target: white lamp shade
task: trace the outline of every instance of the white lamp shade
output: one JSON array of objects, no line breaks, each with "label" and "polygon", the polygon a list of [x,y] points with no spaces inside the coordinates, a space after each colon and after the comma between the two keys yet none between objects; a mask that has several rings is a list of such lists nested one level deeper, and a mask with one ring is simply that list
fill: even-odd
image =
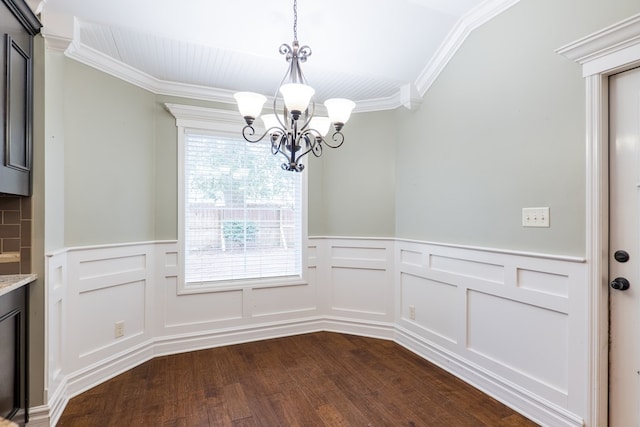
[{"label": "white lamp shade", "polygon": [[281,129],[281,125],[278,120],[275,114],[266,114],[261,116],[261,118],[264,124],[265,128],[265,129],[269,131],[269,135],[274,133],[279,131],[272,128],[274,128]]},{"label": "white lamp shade", "polygon": [[284,99],[285,104],[288,110],[302,112],[306,110],[315,91],[313,88],[307,85],[296,83],[289,83],[281,86],[280,91]]},{"label": "white lamp shade", "polygon": [[251,117],[255,118],[259,116],[261,112],[263,106],[267,99],[266,97],[260,94],[249,92],[238,92],[234,94],[234,98],[236,99],[240,113],[244,117]]},{"label": "white lamp shade", "polygon": [[310,120],[309,128],[316,130],[320,135],[324,137],[328,132],[331,124],[331,120],[327,117],[321,117],[315,116]]},{"label": "white lamp shade", "polygon": [[352,101],[347,99],[339,98],[325,100],[324,105],[326,106],[329,118],[333,123],[340,123],[344,124],[349,120],[352,110],[354,109],[356,104]]}]

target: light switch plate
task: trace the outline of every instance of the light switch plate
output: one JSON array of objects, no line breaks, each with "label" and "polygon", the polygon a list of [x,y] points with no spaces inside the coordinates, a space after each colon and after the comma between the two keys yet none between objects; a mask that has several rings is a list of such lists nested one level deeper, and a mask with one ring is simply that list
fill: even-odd
[{"label": "light switch plate", "polygon": [[550,227],[550,222],[549,207],[538,207],[534,208],[522,208],[522,223],[523,227]]}]

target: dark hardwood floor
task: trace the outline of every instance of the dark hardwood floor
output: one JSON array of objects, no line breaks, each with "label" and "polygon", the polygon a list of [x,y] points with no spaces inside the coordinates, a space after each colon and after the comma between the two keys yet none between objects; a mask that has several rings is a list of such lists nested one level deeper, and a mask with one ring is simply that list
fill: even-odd
[{"label": "dark hardwood floor", "polygon": [[316,333],[223,347],[156,358],[71,399],[57,426],[306,426],[536,426],[533,422],[393,342],[336,333]]}]

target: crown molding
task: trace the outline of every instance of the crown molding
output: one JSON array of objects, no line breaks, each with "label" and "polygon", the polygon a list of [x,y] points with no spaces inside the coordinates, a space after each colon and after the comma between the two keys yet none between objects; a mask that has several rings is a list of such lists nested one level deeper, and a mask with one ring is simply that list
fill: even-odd
[{"label": "crown molding", "polygon": [[487,0],[469,12],[459,20],[440,46],[431,60],[416,79],[415,85],[419,93],[424,96],[428,90],[451,59],[455,54],[472,31],[492,19],[519,2],[519,0]]},{"label": "crown molding", "polygon": [[72,38],[70,38],[49,33],[46,27],[44,27],[41,33],[45,41],[45,46],[46,48],[54,51],[63,52],[69,47],[72,41]]},{"label": "crown molding", "polygon": [[620,63],[635,64],[634,58],[640,57],[640,14],[637,14],[588,36],[566,45],[556,50],[557,53],[582,65],[584,77],[596,74],[606,74],[610,71],[618,69]]},{"label": "crown molding", "polygon": [[360,100],[356,102],[356,106],[353,112],[355,113],[372,112],[376,111],[393,110],[403,105],[400,102],[400,94],[399,90],[396,94],[389,97],[383,98],[377,98],[366,100]]},{"label": "crown molding", "polygon": [[[233,97],[234,91],[209,87],[162,80],[156,78],[85,45],[80,42],[75,37],[71,42],[67,39],[48,36],[51,48],[63,49],[66,56],[86,65],[99,70],[155,94],[203,100],[235,105],[236,101]],[[365,112],[395,109],[403,105],[400,100],[400,88],[396,95],[386,98],[380,98],[358,101],[354,112]],[[64,47],[66,42],[70,42],[65,51]],[[417,105],[415,97],[411,105]],[[272,97],[268,97],[269,103],[273,102]],[[323,107],[317,106],[316,108],[321,111]]]},{"label": "crown molding", "polygon": [[232,91],[196,85],[173,82],[158,79],[83,44],[74,37],[73,41],[65,51],[65,55],[77,61],[156,94],[204,100],[224,103],[235,104]]},{"label": "crown molding", "polygon": [[[198,85],[188,84],[158,79],[82,43],[78,19],[73,19],[72,37],[59,35],[46,28],[42,30],[49,49],[64,51],[66,56],[86,65],[99,70],[155,94],[211,101],[226,104],[236,104],[233,95],[234,91]],[[397,109],[402,106],[408,109],[415,109],[419,108],[427,91],[472,31],[517,3],[520,0],[486,0],[468,13],[456,24],[431,60],[417,78],[415,84],[409,82],[399,87],[396,93],[391,96],[357,101],[354,112],[371,112]]]}]

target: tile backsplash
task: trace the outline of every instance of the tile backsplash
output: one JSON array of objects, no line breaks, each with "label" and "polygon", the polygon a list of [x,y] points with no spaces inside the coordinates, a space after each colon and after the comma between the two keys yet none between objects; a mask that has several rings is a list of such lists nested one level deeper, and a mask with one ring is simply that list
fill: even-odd
[{"label": "tile backsplash", "polygon": [[31,240],[32,218],[32,207],[31,198],[11,195],[0,194],[0,254],[4,255],[0,259],[0,274],[23,274],[31,272]]}]

